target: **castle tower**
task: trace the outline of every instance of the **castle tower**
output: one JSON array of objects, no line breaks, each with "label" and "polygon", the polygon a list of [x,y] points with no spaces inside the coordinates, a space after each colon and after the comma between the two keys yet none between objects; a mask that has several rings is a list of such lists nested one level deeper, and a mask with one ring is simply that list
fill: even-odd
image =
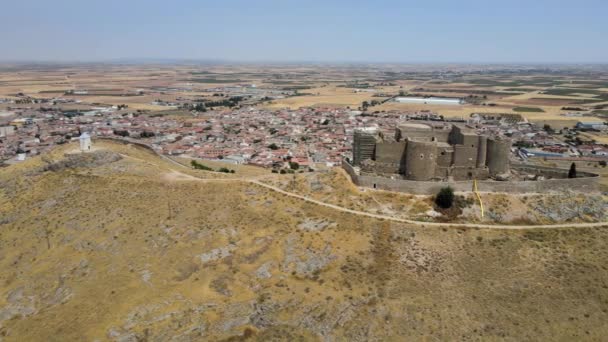
[{"label": "castle tower", "polygon": [[407,179],[421,181],[431,180],[435,175],[437,155],[437,146],[436,142],[408,140],[406,148],[406,170],[405,174]]},{"label": "castle tower", "polygon": [[491,176],[495,176],[501,174],[509,172],[510,167],[509,160],[510,150],[511,144],[509,140],[497,138],[491,138],[487,140],[487,144],[486,165],[488,166],[489,170]]},{"label": "castle tower", "polygon": [[374,155],[376,143],[375,131],[355,131],[354,135],[353,154],[353,166],[360,166],[362,161],[369,159],[374,159]]},{"label": "castle tower", "polygon": [[476,166],[477,168],[481,168],[485,167],[486,163],[487,149],[487,137],[480,134],[479,138],[478,147],[477,162]]}]

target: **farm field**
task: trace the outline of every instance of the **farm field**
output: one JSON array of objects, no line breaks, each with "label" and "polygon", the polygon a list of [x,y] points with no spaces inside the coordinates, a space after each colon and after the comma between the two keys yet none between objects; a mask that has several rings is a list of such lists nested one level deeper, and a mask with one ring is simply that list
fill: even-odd
[{"label": "farm field", "polygon": [[[38,98],[68,98],[81,104],[100,105],[127,105],[134,110],[147,111],[167,111],[166,104],[185,100],[210,99],[213,94],[222,92],[238,94],[237,87],[249,86],[261,94],[259,98],[252,97],[247,105],[271,109],[307,107],[348,107],[359,110],[365,102],[374,104],[366,108],[368,112],[381,111],[413,112],[425,110],[434,111],[448,117],[467,117],[472,113],[520,113],[530,120],[563,120],[565,124],[579,120],[562,115],[571,112],[586,113],[592,116],[608,109],[608,71],[601,69],[592,74],[570,69],[514,71],[510,73],[489,67],[485,70],[462,70],[459,65],[445,66],[381,65],[370,66],[258,65],[105,65],[63,66],[37,67],[16,69],[9,66],[0,67],[0,98],[13,99],[23,96]],[[464,105],[442,105],[393,102],[390,98],[401,95],[412,96],[456,97],[465,99]],[[275,94],[282,92],[287,95],[263,100],[264,92]],[[71,91],[86,91],[75,96]],[[454,74],[444,74],[450,67]],[[0,104],[0,108],[6,108],[7,104]]]}]

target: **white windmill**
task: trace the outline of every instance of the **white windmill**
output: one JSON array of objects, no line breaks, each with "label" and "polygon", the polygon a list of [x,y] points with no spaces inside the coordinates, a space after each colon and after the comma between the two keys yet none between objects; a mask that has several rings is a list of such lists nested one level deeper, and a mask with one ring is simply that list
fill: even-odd
[{"label": "white windmill", "polygon": [[83,152],[90,151],[92,146],[91,137],[87,132],[83,132],[80,136],[79,138],[80,146],[80,150]]}]

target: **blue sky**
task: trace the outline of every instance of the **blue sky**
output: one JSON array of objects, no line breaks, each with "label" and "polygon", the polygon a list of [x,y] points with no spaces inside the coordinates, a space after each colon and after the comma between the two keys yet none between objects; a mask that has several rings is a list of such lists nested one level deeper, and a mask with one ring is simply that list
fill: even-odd
[{"label": "blue sky", "polygon": [[169,1],[147,0],[3,0],[0,6],[0,60],[97,61],[130,58],[218,59],[236,61],[401,62],[407,63],[436,62],[481,63],[507,62],[608,63],[608,0],[550,1],[543,0],[475,1],[428,0],[408,1],[377,0],[373,1],[262,0],[179,0]]}]

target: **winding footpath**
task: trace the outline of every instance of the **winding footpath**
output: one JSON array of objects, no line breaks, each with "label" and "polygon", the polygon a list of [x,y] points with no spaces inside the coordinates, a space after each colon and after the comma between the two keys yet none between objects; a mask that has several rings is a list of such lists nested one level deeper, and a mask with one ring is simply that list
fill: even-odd
[{"label": "winding footpath", "polygon": [[582,223],[553,224],[551,225],[501,225],[483,224],[461,223],[450,223],[426,222],[404,219],[349,209],[313,199],[308,197],[285,191],[277,187],[273,186],[254,180],[249,180],[243,179],[243,181],[263,187],[290,197],[339,211],[361,216],[365,216],[373,218],[392,221],[426,227],[470,228],[495,229],[515,230],[526,229],[568,228],[580,228],[603,227],[608,227],[608,222]]},{"label": "winding footpath", "polygon": [[[489,224],[467,223],[452,223],[428,222],[404,219],[391,216],[370,213],[351,209],[320,201],[309,197],[286,191],[278,187],[264,183],[254,178],[250,179],[246,178],[200,178],[182,173],[176,170],[171,170],[175,173],[183,176],[182,180],[186,180],[206,182],[238,182],[247,183],[262,187],[277,193],[306,202],[325,207],[330,209],[355,215],[408,224],[423,227],[467,228],[512,230],[533,229],[576,228],[608,228],[608,222],[578,223],[566,223],[543,225],[511,225]],[[161,154],[150,148],[153,151],[164,160],[182,168],[190,169],[191,168],[176,161],[171,158]]]},{"label": "winding footpath", "polygon": [[[604,227],[608,228],[608,222],[580,223],[568,223],[544,225],[510,225],[488,224],[462,223],[452,223],[426,222],[399,218],[350,209],[336,205],[320,201],[309,197],[286,191],[278,187],[264,183],[256,179],[238,178],[198,178],[194,176],[184,175],[190,180],[205,182],[239,182],[252,184],[292,198],[293,198],[341,212],[383,220],[409,224],[422,227],[468,228],[491,229],[514,230],[533,229],[570,228],[583,228]],[[174,163],[187,168],[187,166],[174,161]],[[182,174],[179,171],[173,170],[173,171]]]}]

